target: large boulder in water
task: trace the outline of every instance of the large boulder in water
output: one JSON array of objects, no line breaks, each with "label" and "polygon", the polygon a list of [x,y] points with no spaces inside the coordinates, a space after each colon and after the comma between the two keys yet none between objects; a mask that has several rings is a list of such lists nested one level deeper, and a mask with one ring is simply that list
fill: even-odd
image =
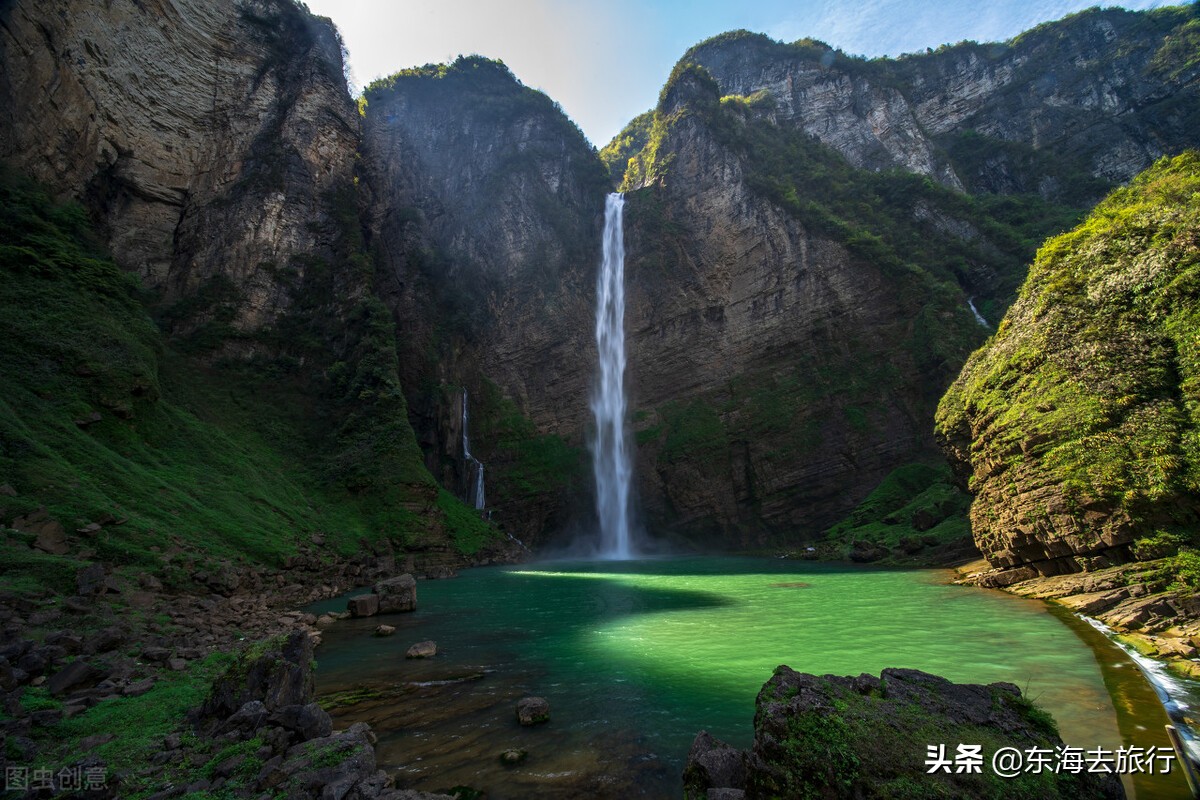
[{"label": "large boulder in water", "polygon": [[[1013,684],[958,684],[917,670],[885,669],[880,676],[837,677],[803,674],[781,665],[757,696],[752,750],[739,752],[702,732],[697,737],[684,772],[685,798],[710,798],[714,789],[743,790],[747,799],[780,797],[852,797],[860,799],[910,797],[992,798],[996,797],[1079,798],[1124,798],[1121,782],[1112,774],[1055,772],[1052,765],[1039,772],[1023,772],[1012,778],[1000,778],[992,768],[992,755],[1000,748],[1012,747],[1023,753],[1035,747],[1052,754],[1063,745],[1052,718],[1028,701]],[[980,745],[979,771],[956,771],[968,760],[959,756],[958,745]],[[930,747],[946,761],[945,770],[930,763]]]},{"label": "large boulder in water", "polygon": [[373,591],[379,598],[379,614],[387,613],[408,612],[416,610],[416,582],[411,574],[404,574],[396,577],[380,581],[374,585]]}]

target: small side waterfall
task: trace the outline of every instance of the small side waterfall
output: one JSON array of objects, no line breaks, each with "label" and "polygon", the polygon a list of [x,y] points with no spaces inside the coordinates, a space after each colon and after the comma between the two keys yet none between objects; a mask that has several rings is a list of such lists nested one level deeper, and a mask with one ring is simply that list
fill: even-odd
[{"label": "small side waterfall", "polygon": [[468,490],[467,495],[467,503],[477,510],[483,510],[485,506],[484,475],[484,465],[471,454],[469,447],[469,415],[467,391],[464,387],[462,397],[462,452],[467,471]]},{"label": "small side waterfall", "polygon": [[980,313],[975,306],[973,302],[973,298],[968,298],[967,303],[969,308],[978,324],[986,329],[991,329],[991,327],[985,318]]},{"label": "small side waterfall", "polygon": [[596,488],[596,503],[600,532],[600,555],[607,558],[628,559],[634,554],[631,538],[630,499],[632,472],[632,461],[625,425],[627,406],[624,381],[626,363],[624,328],[625,297],[624,290],[623,194],[614,193],[607,195],[602,251],[602,264],[598,275],[595,331],[598,353],[598,377],[590,400],[596,429],[593,445],[593,466]]}]

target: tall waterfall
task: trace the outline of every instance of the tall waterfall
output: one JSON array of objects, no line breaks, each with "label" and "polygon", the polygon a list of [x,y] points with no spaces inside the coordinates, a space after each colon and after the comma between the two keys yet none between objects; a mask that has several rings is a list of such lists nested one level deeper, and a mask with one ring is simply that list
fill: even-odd
[{"label": "tall waterfall", "polygon": [[631,453],[625,427],[627,404],[624,381],[626,363],[624,335],[624,287],[623,194],[613,193],[607,196],[601,267],[598,278],[595,332],[598,352],[598,378],[592,394],[591,405],[596,429],[593,447],[593,465],[596,487],[596,503],[600,529],[600,556],[624,560],[632,556],[630,498],[632,471]]},{"label": "tall waterfall", "polygon": [[484,477],[484,464],[473,457],[469,449],[469,415],[467,391],[464,387],[462,397],[462,417],[461,421],[462,435],[462,451],[467,470],[467,479],[468,483],[467,502],[478,510],[483,510],[485,506]]}]

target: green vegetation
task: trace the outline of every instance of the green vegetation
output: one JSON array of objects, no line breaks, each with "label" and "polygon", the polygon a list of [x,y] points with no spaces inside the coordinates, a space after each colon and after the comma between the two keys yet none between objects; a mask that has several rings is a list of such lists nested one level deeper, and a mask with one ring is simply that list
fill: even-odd
[{"label": "green vegetation", "polygon": [[530,499],[540,495],[558,495],[579,490],[586,477],[587,456],[583,449],[572,445],[557,434],[539,434],[532,422],[522,415],[514,403],[504,395],[497,385],[484,379],[481,391],[472,394],[472,420],[473,448],[488,467],[488,484],[489,504],[501,505]]},{"label": "green vegetation", "polygon": [[930,547],[969,541],[971,532],[967,515],[971,498],[952,484],[949,468],[944,464],[913,463],[902,466],[892,472],[843,520],[825,531],[826,546],[834,548],[838,557],[847,557],[852,550],[854,542],[864,542],[889,549],[892,561],[918,555]]},{"label": "green vegetation", "polygon": [[[1076,511],[1096,500],[1128,516],[1143,533],[1195,525],[1200,476],[1200,250],[1200,155],[1191,152],[1161,162],[1109,196],[1077,229],[1047,242],[1037,255],[1019,299],[987,346],[975,353],[940,404],[937,428],[951,440],[973,439],[976,463],[1020,465],[1020,480],[1058,486]],[[991,479],[976,475],[977,491]]]},{"label": "green vegetation", "polygon": [[[342,341],[350,343],[335,364],[322,341],[295,340],[311,364],[331,363],[328,375],[299,370],[290,355],[258,362],[213,363],[223,337],[201,345],[194,332],[168,344],[149,316],[134,277],[120,270],[101,250],[80,207],[54,204],[39,188],[8,174],[0,182],[0,277],[6,288],[0,300],[0,370],[9,378],[0,405],[0,483],[14,486],[18,496],[0,498],[3,522],[43,505],[70,531],[91,521],[110,520],[88,544],[102,560],[148,569],[161,569],[158,550],[177,543],[198,557],[275,564],[315,533],[323,533],[330,553],[351,554],[361,540],[388,536],[402,546],[421,547],[430,526],[420,513],[425,501],[431,508],[437,491],[420,458],[396,375],[394,333],[390,316],[374,298],[365,299],[344,324]],[[12,535],[3,543],[5,584],[19,588],[67,589],[73,561],[27,550],[28,541]],[[214,278],[188,308],[167,309],[163,324],[192,319],[215,298],[226,300],[232,287]],[[296,313],[309,314],[302,295]],[[290,319],[280,325],[300,327],[302,320]]]},{"label": "green vegetation", "polygon": [[[114,738],[90,751],[108,767],[110,777],[122,773],[121,791],[123,797],[144,797],[152,791],[151,786],[162,786],[161,774],[141,775],[136,772],[149,763],[151,758],[161,752],[163,738],[184,728],[187,713],[199,705],[206,695],[213,679],[232,663],[233,657],[226,654],[215,654],[201,661],[194,662],[187,671],[163,673],[150,691],[138,697],[119,697],[106,700],[77,716],[62,720],[48,727],[35,729],[40,750],[39,764],[55,771],[78,760],[80,753],[79,742],[85,738],[105,734],[116,734]],[[34,706],[48,708],[57,707],[57,701],[48,697],[43,690],[27,689],[22,697],[32,711]],[[209,768],[230,755],[222,752],[217,754]],[[184,734],[191,742],[196,740],[189,732]]]}]

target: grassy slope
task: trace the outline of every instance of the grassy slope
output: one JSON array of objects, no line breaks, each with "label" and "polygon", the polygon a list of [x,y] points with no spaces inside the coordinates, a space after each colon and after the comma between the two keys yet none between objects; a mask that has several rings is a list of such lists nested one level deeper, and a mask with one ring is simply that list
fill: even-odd
[{"label": "grassy slope", "polygon": [[[420,548],[431,534],[419,500],[437,495],[403,414],[403,398],[396,383],[390,317],[368,306],[346,327],[358,331],[357,346],[332,367],[329,381],[269,370],[269,365],[212,367],[181,354],[163,339],[139,298],[137,283],[105,257],[79,207],[56,205],[34,187],[6,175],[0,190],[0,368],[6,389],[0,399],[0,483],[14,487],[17,497],[0,497],[1,521],[43,505],[70,530],[108,514],[128,521],[108,526],[88,544],[101,559],[155,569],[158,552],[175,544],[200,556],[274,565],[317,532],[333,553],[353,553],[359,540],[388,536],[400,545]],[[4,583],[66,590],[54,558],[27,549],[25,536],[11,535],[4,546]],[[486,535],[483,524],[458,519],[468,539]],[[75,424],[96,412],[101,420],[86,426]],[[324,397],[312,391],[325,385]]]}]

